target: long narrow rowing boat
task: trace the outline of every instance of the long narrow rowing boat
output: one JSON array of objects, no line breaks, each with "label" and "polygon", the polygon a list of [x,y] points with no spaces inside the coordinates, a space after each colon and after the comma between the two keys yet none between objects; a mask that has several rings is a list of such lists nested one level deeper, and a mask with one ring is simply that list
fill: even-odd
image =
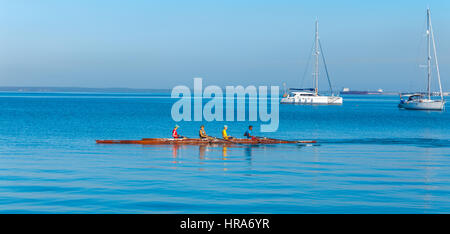
[{"label": "long narrow rowing boat", "polygon": [[231,139],[227,140],[221,139],[205,139],[191,138],[183,139],[161,138],[144,138],[140,140],[95,140],[99,144],[131,144],[154,145],[171,145],[175,144],[184,145],[201,145],[214,144],[223,145],[244,144],[248,145],[269,144],[286,144],[309,143],[316,143],[316,141],[293,141],[273,139],[269,138],[247,139]]}]

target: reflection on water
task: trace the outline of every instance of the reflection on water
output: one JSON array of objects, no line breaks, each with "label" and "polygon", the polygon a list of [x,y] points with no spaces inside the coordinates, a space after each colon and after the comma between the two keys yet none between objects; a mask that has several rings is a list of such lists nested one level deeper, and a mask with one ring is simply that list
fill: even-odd
[{"label": "reflection on water", "polygon": [[[199,145],[198,147],[198,151],[199,159],[204,160],[207,152],[212,150],[213,149],[221,149],[222,156],[222,160],[227,160],[228,152],[228,148],[231,146],[203,145]],[[247,145],[249,146],[244,145],[246,146],[231,147],[234,148],[243,150],[246,160],[251,161],[252,155],[252,149],[259,146]],[[172,162],[177,162],[176,160],[178,157],[180,148],[187,148],[192,146],[183,145],[179,145],[173,144],[175,145],[171,145],[172,153],[172,157],[175,161]],[[194,148],[193,146],[191,149]]]},{"label": "reflection on water", "polygon": [[224,160],[226,160],[227,154],[227,148],[228,147],[224,146],[222,148],[222,156]]},{"label": "reflection on water", "polygon": [[[168,146],[172,150],[171,153],[172,157],[171,162],[175,164],[181,163],[181,158],[183,154],[183,150],[186,150],[185,154],[192,154],[197,148],[197,153],[199,161],[199,164],[204,164],[204,160],[220,160],[224,161],[228,160],[228,153],[230,149],[236,150],[237,155],[242,155],[242,159],[246,161],[248,165],[252,165],[252,159],[253,149],[257,147],[257,148],[264,149],[265,146],[245,145],[232,146],[218,145],[201,145],[197,146],[183,145],[174,145],[176,144]],[[208,157],[208,153],[214,156],[217,155],[217,152],[220,152],[221,158],[213,157]],[[144,146],[147,147],[164,148],[167,146]],[[224,166],[223,170],[228,170]],[[202,170],[205,168],[200,168],[198,169]],[[226,163],[222,164],[225,166]]]},{"label": "reflection on water", "polygon": [[252,157],[252,148],[254,148],[250,146],[245,148],[245,152],[246,160],[248,161],[249,165],[251,165]]},{"label": "reflection on water", "polygon": [[207,149],[207,146],[203,145],[200,145],[199,148],[199,158],[203,160],[204,158],[205,160],[205,153]]}]

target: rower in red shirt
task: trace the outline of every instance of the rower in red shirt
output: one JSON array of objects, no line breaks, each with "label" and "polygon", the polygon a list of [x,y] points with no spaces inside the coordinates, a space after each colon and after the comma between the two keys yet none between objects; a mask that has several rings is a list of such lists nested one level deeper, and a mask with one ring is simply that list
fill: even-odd
[{"label": "rower in red shirt", "polygon": [[177,131],[177,129],[180,127],[177,125],[176,124],[172,132],[172,137],[176,139],[179,138],[187,138],[185,137],[184,137],[178,134]]}]

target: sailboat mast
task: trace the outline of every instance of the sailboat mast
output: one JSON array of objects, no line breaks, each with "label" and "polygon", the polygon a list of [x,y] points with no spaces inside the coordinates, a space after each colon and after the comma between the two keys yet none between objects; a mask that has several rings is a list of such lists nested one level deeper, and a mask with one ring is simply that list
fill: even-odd
[{"label": "sailboat mast", "polygon": [[315,94],[318,95],[318,85],[319,67],[319,41],[318,24],[318,20],[316,20],[315,29],[315,54],[316,58],[315,65],[315,71],[314,75],[315,81]]},{"label": "sailboat mast", "polygon": [[431,21],[431,14],[430,16],[430,32],[432,41],[433,49],[433,53],[434,55],[436,68],[438,81],[439,87],[440,96],[442,101],[444,100],[443,96],[442,87],[440,76],[439,66],[436,49],[436,45],[434,35],[433,29]]},{"label": "sailboat mast", "polygon": [[427,67],[428,71],[427,76],[428,81],[427,86],[428,99],[432,98],[431,97],[431,43],[430,36],[431,38],[430,25],[430,10],[428,7],[427,12]]}]

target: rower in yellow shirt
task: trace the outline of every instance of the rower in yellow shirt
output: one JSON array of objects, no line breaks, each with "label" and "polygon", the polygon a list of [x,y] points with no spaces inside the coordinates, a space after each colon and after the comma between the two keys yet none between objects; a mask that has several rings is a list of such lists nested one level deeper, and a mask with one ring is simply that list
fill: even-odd
[{"label": "rower in yellow shirt", "polygon": [[228,140],[228,139],[232,139],[235,137],[229,136],[228,137],[227,131],[226,131],[228,127],[226,126],[228,125],[224,125],[224,127],[222,131],[222,135],[223,139]]}]

